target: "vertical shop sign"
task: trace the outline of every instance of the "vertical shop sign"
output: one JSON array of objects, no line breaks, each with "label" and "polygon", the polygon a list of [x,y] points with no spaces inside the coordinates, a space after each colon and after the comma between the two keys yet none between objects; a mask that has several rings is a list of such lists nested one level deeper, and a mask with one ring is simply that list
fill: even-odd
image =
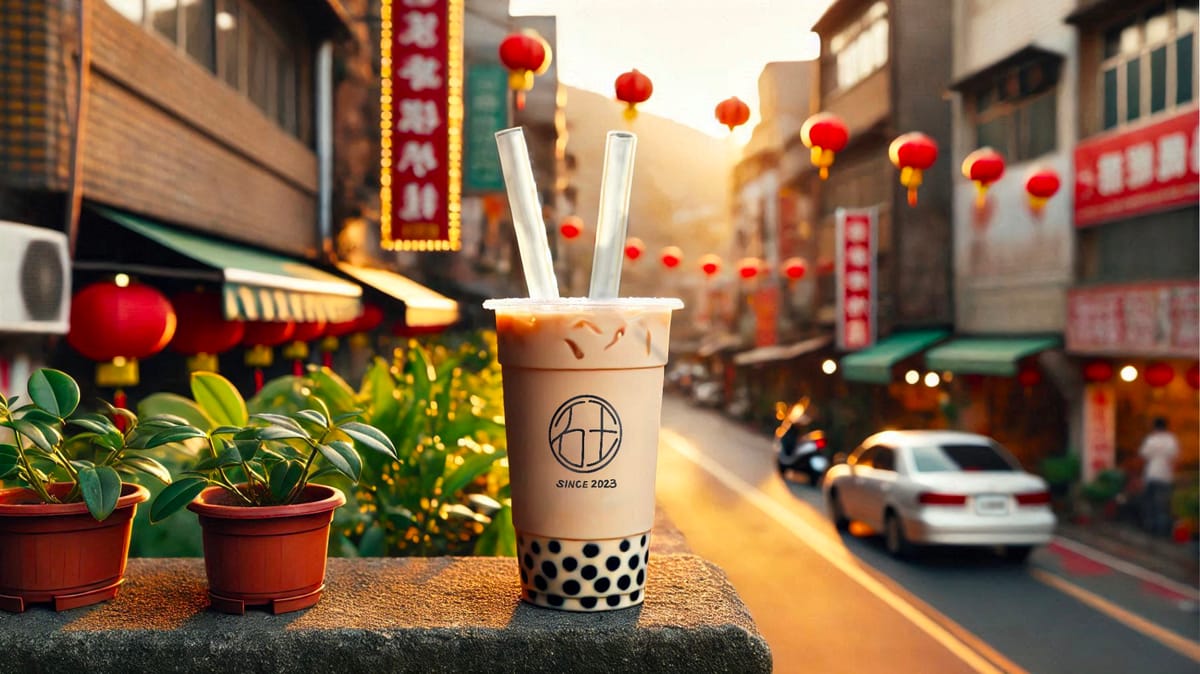
[{"label": "vertical shop sign", "polygon": [[505,187],[494,133],[508,127],[508,72],[502,65],[491,63],[472,64],[468,69],[466,82],[465,147],[464,190],[468,192],[504,191]]},{"label": "vertical shop sign", "polygon": [[836,308],[837,324],[836,335],[838,348],[845,351],[859,350],[872,345],[875,341],[877,332],[876,317],[876,264],[877,208],[864,209],[837,209],[836,214]]},{"label": "vertical shop sign", "polygon": [[751,296],[751,304],[755,317],[755,346],[759,347],[775,345],[778,341],[778,329],[780,294],[778,287],[773,284],[759,290]]},{"label": "vertical shop sign", "polygon": [[1083,484],[1091,483],[1101,471],[1114,467],[1116,454],[1116,434],[1115,397],[1113,387],[1109,384],[1098,383],[1085,386],[1082,471]]},{"label": "vertical shop sign", "polygon": [[463,30],[463,0],[381,0],[381,172],[380,185],[382,245],[387,249],[417,251],[451,251],[461,249],[462,84],[463,80],[462,36]]}]

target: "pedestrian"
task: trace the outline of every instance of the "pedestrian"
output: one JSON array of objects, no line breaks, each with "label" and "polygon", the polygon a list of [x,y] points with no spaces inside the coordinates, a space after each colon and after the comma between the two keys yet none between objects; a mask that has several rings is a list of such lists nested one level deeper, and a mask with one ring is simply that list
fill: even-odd
[{"label": "pedestrian", "polygon": [[1180,450],[1177,438],[1168,428],[1167,419],[1158,416],[1153,422],[1153,429],[1143,441],[1139,450],[1139,456],[1144,460],[1143,481],[1143,526],[1153,535],[1166,535],[1170,533],[1171,525],[1171,494],[1174,476],[1174,464]]}]

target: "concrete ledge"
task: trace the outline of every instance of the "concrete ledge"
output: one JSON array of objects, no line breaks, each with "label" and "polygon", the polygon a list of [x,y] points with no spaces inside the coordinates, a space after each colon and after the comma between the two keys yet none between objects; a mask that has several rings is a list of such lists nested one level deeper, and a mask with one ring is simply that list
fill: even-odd
[{"label": "concrete ledge", "polygon": [[0,614],[0,672],[346,672],[771,672],[771,653],[740,599],[719,568],[691,554],[654,554],[650,560],[644,606],[600,614],[565,613],[520,604],[516,560],[504,558],[386,558],[330,560],[325,594],[320,604],[306,611],[276,616],[260,612],[230,616],[207,611],[203,562],[199,559],[130,559],[127,582],[116,601],[61,613],[38,607],[20,615]]}]

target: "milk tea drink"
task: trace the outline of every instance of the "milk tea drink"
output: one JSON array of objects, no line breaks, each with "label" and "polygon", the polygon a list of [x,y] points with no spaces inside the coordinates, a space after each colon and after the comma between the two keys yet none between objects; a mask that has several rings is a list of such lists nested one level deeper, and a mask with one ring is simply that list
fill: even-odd
[{"label": "milk tea drink", "polygon": [[683,306],[678,299],[622,298],[603,301],[573,298],[554,300],[513,299],[485,301],[484,307],[495,310],[499,357],[501,361],[514,526],[517,533],[522,599],[535,605],[574,611],[609,610],[637,605],[643,601],[650,534],[655,510],[655,475],[664,367],[667,360],[671,312]]}]

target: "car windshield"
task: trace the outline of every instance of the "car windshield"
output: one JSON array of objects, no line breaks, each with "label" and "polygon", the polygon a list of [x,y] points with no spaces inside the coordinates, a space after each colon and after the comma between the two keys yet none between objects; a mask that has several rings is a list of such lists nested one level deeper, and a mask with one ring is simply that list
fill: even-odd
[{"label": "car windshield", "polygon": [[1016,468],[999,448],[982,444],[941,444],[930,446],[918,446],[913,448],[912,453],[916,470],[920,472],[979,471],[993,471],[1010,472]]}]

